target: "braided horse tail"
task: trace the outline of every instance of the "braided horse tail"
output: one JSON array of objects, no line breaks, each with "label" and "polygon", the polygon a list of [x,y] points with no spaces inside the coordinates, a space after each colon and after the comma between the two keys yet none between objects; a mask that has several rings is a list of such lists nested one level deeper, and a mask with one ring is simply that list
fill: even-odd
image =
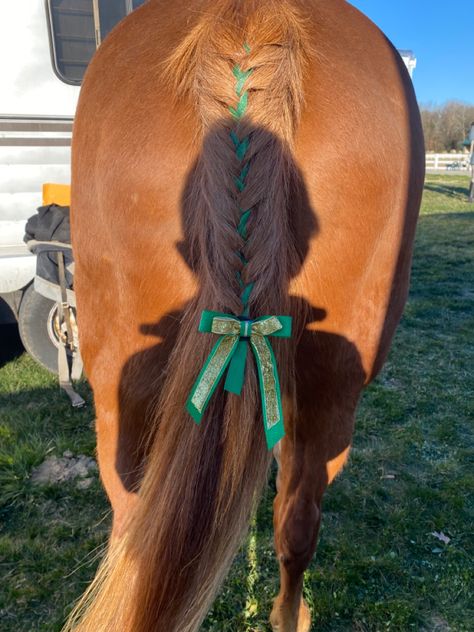
[{"label": "braided horse tail", "polygon": [[[89,591],[73,615],[66,629],[84,632],[195,632],[200,626],[246,532],[252,511],[266,480],[271,456],[265,444],[257,372],[249,356],[241,398],[218,391],[211,399],[201,426],[197,428],[185,410],[185,403],[197,375],[211,349],[213,337],[196,332],[201,311],[211,309],[242,318],[255,318],[271,314],[290,314],[287,293],[289,277],[297,258],[288,215],[293,173],[289,155],[301,108],[303,71],[307,46],[304,25],[291,0],[215,1],[170,58],[166,69],[173,78],[175,93],[197,110],[202,130],[202,149],[193,174],[188,201],[192,214],[188,231],[201,285],[199,293],[184,316],[156,416],[159,432],[149,455],[137,513],[120,543],[111,549]],[[287,409],[291,409],[294,361],[291,342],[280,340],[274,344]]]}]

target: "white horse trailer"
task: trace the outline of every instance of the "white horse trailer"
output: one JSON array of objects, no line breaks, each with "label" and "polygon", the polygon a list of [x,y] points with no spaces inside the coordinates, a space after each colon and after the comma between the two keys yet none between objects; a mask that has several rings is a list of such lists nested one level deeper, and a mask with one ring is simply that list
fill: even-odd
[{"label": "white horse trailer", "polygon": [[116,23],[146,0],[5,0],[0,3],[0,58],[2,80],[0,90],[0,323],[18,320],[21,336],[26,348],[36,359],[53,371],[57,365],[57,343],[54,326],[55,304],[35,292],[32,283],[35,275],[36,257],[30,253],[23,242],[26,221],[42,203],[42,184],[49,182],[68,184],[70,180],[70,153],[72,125],[82,78],[95,49]]}]

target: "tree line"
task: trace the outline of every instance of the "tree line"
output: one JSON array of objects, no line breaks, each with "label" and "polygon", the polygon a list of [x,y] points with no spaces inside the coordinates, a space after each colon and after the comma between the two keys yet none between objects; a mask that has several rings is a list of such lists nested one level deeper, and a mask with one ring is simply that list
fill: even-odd
[{"label": "tree line", "polygon": [[463,150],[463,143],[467,138],[471,125],[474,121],[474,104],[472,105],[456,101],[450,101],[440,106],[436,106],[429,104],[420,106],[422,120],[425,138],[426,150],[434,152],[441,153],[454,150],[459,151]]}]

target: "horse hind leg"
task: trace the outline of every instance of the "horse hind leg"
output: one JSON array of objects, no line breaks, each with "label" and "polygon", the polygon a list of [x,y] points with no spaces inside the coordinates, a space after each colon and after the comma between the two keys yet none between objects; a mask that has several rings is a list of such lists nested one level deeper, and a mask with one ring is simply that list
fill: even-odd
[{"label": "horse hind leg", "polygon": [[317,484],[305,469],[304,463],[299,463],[294,444],[289,446],[287,441],[280,454],[276,454],[279,468],[277,482],[278,492],[274,502],[274,533],[275,547],[280,569],[280,591],[275,601],[270,618],[270,622],[274,632],[309,632],[311,628],[311,617],[309,609],[302,596],[304,573],[315,552],[320,523],[320,502],[325,486],[324,479]]},{"label": "horse hind leg", "polygon": [[[132,358],[127,360],[125,354],[121,354],[117,363],[109,362],[108,371],[96,371],[93,376],[94,395],[96,414],[97,453],[100,476],[113,510],[112,540],[117,542],[126,531],[128,523],[133,514],[138,503],[138,495],[146,454],[146,444],[150,432],[147,415],[147,405],[154,393],[153,388],[156,376],[146,361],[141,363]],[[142,353],[140,357],[155,357],[153,349]],[[143,378],[146,369],[150,384]]]},{"label": "horse hind leg", "polygon": [[132,476],[138,467],[132,457],[133,453],[129,446],[124,446],[120,434],[120,418],[114,407],[104,408],[99,402],[99,406],[96,402],[97,413],[96,418],[97,453],[100,476],[113,510],[112,533],[112,540],[117,541],[124,533],[129,519],[135,508],[138,498],[136,492],[137,484],[132,483]]},{"label": "horse hind leg", "polygon": [[316,548],[321,518],[321,502],[326,487],[342,468],[348,456],[354,416],[338,412],[339,438],[344,440],[337,446],[332,445],[331,436],[333,432],[334,410],[324,413],[319,409],[316,420],[313,408],[313,414],[303,417],[300,425],[305,424],[304,432],[288,433],[275,454],[278,462],[277,493],[274,503],[274,532],[275,546],[280,568],[280,592],[275,600],[270,620],[274,632],[311,632],[311,616],[309,608],[302,596],[304,573],[313,558]]}]

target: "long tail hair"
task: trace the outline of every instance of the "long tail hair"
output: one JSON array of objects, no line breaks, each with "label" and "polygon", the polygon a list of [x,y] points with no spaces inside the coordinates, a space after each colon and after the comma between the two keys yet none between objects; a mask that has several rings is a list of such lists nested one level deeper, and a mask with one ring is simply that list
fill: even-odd
[{"label": "long tail hair", "polygon": [[[290,0],[265,0],[243,3],[237,0],[223,0],[214,4],[174,52],[167,64],[167,73],[173,77],[175,93],[197,108],[202,148],[188,202],[195,211],[188,227],[201,283],[200,291],[184,316],[176,346],[169,362],[168,375],[154,419],[159,428],[149,453],[137,511],[123,539],[110,550],[86,596],[71,617],[67,629],[82,632],[195,632],[200,626],[246,532],[251,515],[267,477],[270,456],[265,444],[256,371],[249,360],[242,398],[216,391],[200,427],[195,426],[185,411],[185,401],[214,341],[196,330],[203,308],[240,315],[247,310],[251,317],[290,313],[287,292],[289,271],[295,267],[296,252],[289,219],[289,198],[294,169],[288,157],[302,106],[302,77],[307,47],[304,21]],[[280,340],[274,345],[286,399],[292,402],[294,355],[289,344]]]}]

